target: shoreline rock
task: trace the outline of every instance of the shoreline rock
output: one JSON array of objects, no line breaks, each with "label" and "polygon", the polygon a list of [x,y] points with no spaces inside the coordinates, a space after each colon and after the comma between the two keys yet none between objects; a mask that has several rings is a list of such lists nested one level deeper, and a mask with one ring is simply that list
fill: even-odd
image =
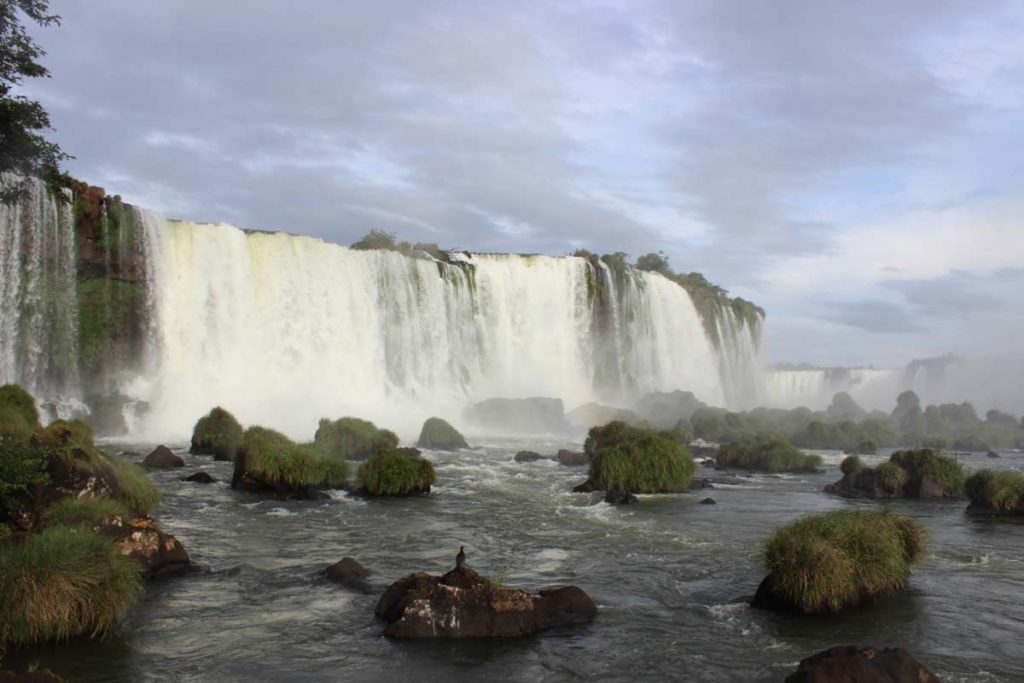
[{"label": "shoreline rock", "polygon": [[940,680],[903,648],[881,648],[847,645],[834,647],[801,660],[797,671],[787,677],[785,683],[940,683]]},{"label": "shoreline rock", "polygon": [[142,465],[151,469],[170,469],[183,467],[185,463],[181,457],[173,453],[169,448],[164,445],[157,446],[143,461]]}]

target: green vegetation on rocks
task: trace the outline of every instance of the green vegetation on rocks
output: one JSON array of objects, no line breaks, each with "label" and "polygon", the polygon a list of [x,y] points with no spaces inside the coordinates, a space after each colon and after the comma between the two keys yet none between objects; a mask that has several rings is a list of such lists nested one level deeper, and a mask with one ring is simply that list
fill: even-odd
[{"label": "green vegetation on rocks", "polygon": [[44,521],[46,526],[59,526],[92,529],[109,520],[119,520],[123,523],[127,523],[131,519],[132,513],[128,506],[120,500],[103,498],[89,499],[66,498],[49,507],[44,514]]},{"label": "green vegetation on rocks", "polygon": [[950,493],[951,497],[962,495],[965,477],[962,464],[953,458],[940,455],[929,449],[918,449],[897,451],[890,456],[890,461],[907,472],[909,485],[915,489],[919,489],[925,479],[929,479]]},{"label": "green vegetation on rocks", "polygon": [[617,421],[590,430],[584,446],[585,451],[591,458],[588,485],[593,489],[626,491],[632,493],[680,492],[688,489],[695,466],[685,446],[668,434],[649,429],[632,426]]},{"label": "green vegetation on rocks", "polygon": [[865,512],[844,510],[806,516],[777,530],[765,543],[764,562],[769,574],[755,598],[755,605],[783,604],[804,613],[837,612],[847,607],[895,593],[905,587],[912,565],[922,558],[927,539],[924,527],[912,518],[886,512]]},{"label": "green vegetation on rocks", "polygon": [[119,499],[125,502],[130,509],[140,514],[150,514],[156,509],[160,501],[160,493],[144,468],[137,464],[120,458],[107,458],[108,462],[115,474],[117,485],[116,493]]},{"label": "green vegetation on rocks", "polygon": [[857,456],[848,456],[840,466],[843,478],[839,481],[826,487],[826,491],[849,497],[864,497],[881,498],[896,497],[919,498],[955,498],[960,496],[963,490],[964,476],[962,465],[955,459],[937,454],[929,449],[896,451],[889,460],[873,468],[865,467]]},{"label": "green vegetation on rocks", "polygon": [[314,443],[324,454],[338,458],[353,460],[365,459],[381,451],[397,449],[399,438],[391,431],[378,428],[371,422],[353,417],[344,417],[332,422],[327,419],[321,419],[314,437]]},{"label": "green vegetation on rocks", "polygon": [[721,445],[716,456],[716,466],[727,468],[738,468],[772,473],[785,472],[815,472],[822,464],[821,456],[804,454],[786,440],[776,437],[753,437],[736,442]]},{"label": "green vegetation on rocks", "polygon": [[436,417],[431,417],[424,422],[416,447],[439,450],[455,450],[469,447],[462,434],[446,421]]},{"label": "green vegetation on rocks", "polygon": [[235,488],[269,489],[283,491],[293,491],[342,487],[349,474],[349,463],[342,457],[326,454],[312,444],[297,444],[281,433],[255,425],[244,432],[242,448],[236,461],[233,482]]},{"label": "green vegetation on rocks", "polygon": [[28,427],[30,431],[39,426],[39,415],[35,400],[31,395],[20,386],[15,384],[7,384],[0,387],[0,410],[7,412],[12,416],[17,416]]},{"label": "green vegetation on rocks", "polygon": [[1024,515],[1024,473],[1017,471],[1000,471],[987,469],[976,472],[965,480],[965,492],[970,501],[968,512],[1009,515]]},{"label": "green vegetation on rocks", "polygon": [[109,539],[86,529],[55,526],[25,537],[19,542],[0,543],[0,647],[22,646],[45,641],[59,641],[78,636],[98,636],[108,631],[128,610],[142,590],[140,571],[135,560],[120,553]]},{"label": "green vegetation on rocks", "polygon": [[218,460],[234,461],[243,440],[243,428],[231,413],[220,407],[214,407],[209,414],[199,419],[194,428],[189,452],[193,454],[206,455],[212,455]]},{"label": "green vegetation on rocks", "polygon": [[429,492],[436,479],[435,468],[430,461],[420,458],[416,449],[394,449],[379,452],[360,465],[357,472],[357,479],[371,496],[405,496]]}]

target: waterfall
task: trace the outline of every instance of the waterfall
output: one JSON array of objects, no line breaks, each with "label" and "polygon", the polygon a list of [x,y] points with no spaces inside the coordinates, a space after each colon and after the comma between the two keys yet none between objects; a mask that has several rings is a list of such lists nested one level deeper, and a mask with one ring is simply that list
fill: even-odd
[{"label": "waterfall", "polygon": [[708,404],[740,408],[759,397],[760,377],[756,362],[758,332],[723,305],[716,315],[714,336],[686,290],[658,274],[610,266],[596,258],[450,253],[440,261],[426,254],[354,250],[313,238],[281,233],[247,232],[228,225],[171,221],[154,212],[127,206],[97,188],[82,187],[75,203],[59,201],[37,180],[23,201],[0,208],[0,381],[21,383],[60,416],[86,415],[103,431],[179,439],[214,405],[223,405],[248,424],[261,423],[307,439],[320,418],[353,414],[411,434],[431,414],[458,420],[467,405],[487,398],[544,396],[562,399],[568,408],[595,401],[627,408],[649,391],[689,390]]},{"label": "waterfall", "polygon": [[[150,412],[139,428],[157,434],[186,434],[197,417],[214,405],[222,404],[248,423],[265,423],[295,435],[309,437],[320,417],[355,414],[409,431],[432,413],[457,417],[468,403],[492,397],[553,396],[571,406],[597,400],[627,405],[647,391],[686,388],[708,403],[728,405],[744,384],[723,384],[722,368],[752,363],[757,351],[750,333],[730,339],[728,348],[718,349],[706,338],[698,312],[684,289],[660,276],[631,270],[605,292],[614,302],[607,312],[593,302],[595,279],[617,280],[585,258],[452,253],[449,263],[386,251],[357,251],[312,238],[280,233],[245,232],[231,226],[170,221],[145,210],[139,214],[148,261],[148,349],[142,373],[125,392],[148,404]],[[596,315],[604,317],[604,333],[595,335]]]},{"label": "waterfall", "polygon": [[[39,180],[28,180],[24,197],[11,205],[0,202],[0,383],[19,383],[34,395],[45,399],[41,408],[48,417],[67,416],[82,408],[77,359],[76,251],[72,204],[68,197],[58,197]],[[0,186],[18,182],[17,178],[5,174],[0,180]]]},{"label": "waterfall", "polygon": [[902,385],[902,372],[893,370],[869,368],[842,368],[783,367],[770,370],[765,374],[765,404],[770,407],[790,409],[803,406],[817,411],[827,407],[836,393],[847,392],[864,408],[891,411]]}]

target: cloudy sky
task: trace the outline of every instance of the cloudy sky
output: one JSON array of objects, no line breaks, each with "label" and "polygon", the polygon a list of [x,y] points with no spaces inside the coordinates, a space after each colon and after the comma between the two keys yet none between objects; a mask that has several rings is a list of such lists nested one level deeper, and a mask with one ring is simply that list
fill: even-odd
[{"label": "cloudy sky", "polygon": [[515,2],[278,0],[50,0],[63,26],[34,30],[53,78],[25,86],[51,111],[57,141],[74,156],[73,174],[169,216],[308,234],[348,244],[373,227],[452,248],[563,254],[577,248],[638,254],[662,249],[678,271],[695,271],[768,309],[764,354],[769,361],[890,365],[944,352],[1019,352],[1024,323],[1024,4],[1017,2],[745,0]]}]

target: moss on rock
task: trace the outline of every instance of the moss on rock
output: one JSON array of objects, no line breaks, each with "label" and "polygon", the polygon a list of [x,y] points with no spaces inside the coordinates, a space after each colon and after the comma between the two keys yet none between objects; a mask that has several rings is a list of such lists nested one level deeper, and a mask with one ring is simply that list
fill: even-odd
[{"label": "moss on rock", "polygon": [[845,608],[895,593],[905,587],[912,565],[922,558],[927,539],[923,524],[911,518],[887,512],[866,512],[842,510],[806,516],[777,530],[766,542],[764,548],[764,563],[769,572],[754,599],[754,606],[793,610],[806,614],[840,611]]},{"label": "moss on rock", "polygon": [[463,435],[450,424],[441,418],[431,417],[424,422],[417,444],[417,448],[422,448],[438,450],[455,450],[469,447]]},{"label": "moss on rock", "polygon": [[399,438],[389,430],[378,428],[371,422],[353,417],[343,417],[335,421],[321,419],[313,440],[317,448],[327,455],[350,460],[360,460],[365,459],[381,451],[397,449]]},{"label": "moss on rock", "polygon": [[41,424],[35,400],[29,393],[20,386],[15,384],[7,384],[0,387],[0,415],[4,415],[4,419],[19,419],[22,424],[28,427],[29,431],[33,430]]},{"label": "moss on rock", "polygon": [[721,468],[738,468],[771,473],[788,472],[815,472],[822,464],[821,456],[804,454],[791,443],[781,437],[749,437],[736,442],[723,444],[719,447],[716,457],[716,465]]},{"label": "moss on rock", "polygon": [[436,480],[436,472],[432,463],[419,457],[419,452],[415,449],[404,448],[380,451],[358,467],[357,477],[365,492],[373,496],[404,496],[427,493]]},{"label": "moss on rock", "polygon": [[212,455],[217,460],[234,461],[242,444],[244,430],[235,417],[228,411],[220,407],[215,407],[205,416],[198,420],[194,428],[189,452],[193,454],[206,455]]}]

